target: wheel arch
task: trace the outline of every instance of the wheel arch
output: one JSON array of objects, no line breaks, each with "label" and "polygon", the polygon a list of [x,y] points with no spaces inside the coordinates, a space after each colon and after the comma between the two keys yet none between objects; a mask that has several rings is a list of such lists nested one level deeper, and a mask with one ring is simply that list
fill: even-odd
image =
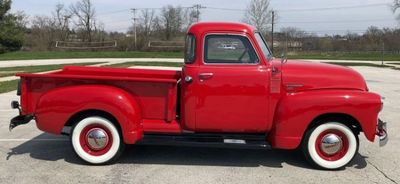
[{"label": "wheel arch", "polygon": [[116,118],[111,114],[105,111],[96,109],[87,109],[89,110],[84,110],[76,113],[70,117],[67,121],[64,126],[64,128],[68,127],[72,127],[81,120],[87,117],[94,116],[99,116],[107,119],[111,121],[116,127],[121,134],[122,132],[121,126],[120,124]]},{"label": "wheel arch", "polygon": [[106,116],[118,123],[123,136],[124,142],[127,144],[133,144],[143,137],[142,116],[140,105],[134,95],[120,88],[106,85],[78,85],[76,86],[72,86],[59,88],[49,91],[42,96],[37,104],[35,115],[37,126],[40,130],[50,133],[59,134],[61,133],[65,125],[69,125],[77,118],[88,113],[93,113],[97,115],[101,115]]},{"label": "wheel arch", "polygon": [[352,126],[352,130],[357,133],[362,131],[369,141],[374,141],[378,116],[381,106],[379,95],[372,93],[362,91],[346,90],[317,90],[313,91],[308,91],[300,93],[294,93],[283,97],[279,103],[276,111],[274,115],[273,125],[272,129],[268,132],[268,140],[274,148],[287,149],[294,149],[298,148],[307,129],[311,126],[317,125],[324,119],[334,117],[340,118],[340,120],[345,120],[349,123],[348,126]]},{"label": "wheel arch", "polygon": [[[343,124],[350,128],[356,135],[363,131],[360,123],[356,118],[349,114],[343,113],[324,113],[314,118],[311,122],[306,129],[306,131],[317,126],[322,124],[328,121],[335,121]],[[304,139],[304,135],[303,133],[303,137]]]}]

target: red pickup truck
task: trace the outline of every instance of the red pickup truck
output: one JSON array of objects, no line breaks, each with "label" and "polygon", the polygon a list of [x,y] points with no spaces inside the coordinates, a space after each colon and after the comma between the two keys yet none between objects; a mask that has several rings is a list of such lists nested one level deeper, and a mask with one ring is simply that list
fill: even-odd
[{"label": "red pickup truck", "polygon": [[138,69],[126,69],[91,67],[66,67],[61,71],[45,74],[16,74],[21,77],[18,92],[20,102],[12,101],[12,107],[20,110],[20,115],[11,120],[10,129],[34,119],[39,129],[49,133],[70,135],[73,150],[81,159],[92,164],[104,164],[114,162],[124,149],[125,144],[166,144],[198,146],[214,146],[274,149],[302,149],[306,158],[314,166],[324,169],[337,169],[343,167],[350,162],[358,151],[359,145],[358,135],[361,131],[370,142],[378,135],[383,146],[387,141],[386,124],[377,118],[383,106],[381,96],[369,91],[365,81],[360,74],[349,68],[333,65],[308,62],[279,60],[274,58],[263,37],[254,27],[245,24],[233,23],[199,23],[192,26],[187,32],[184,65],[181,71]]}]

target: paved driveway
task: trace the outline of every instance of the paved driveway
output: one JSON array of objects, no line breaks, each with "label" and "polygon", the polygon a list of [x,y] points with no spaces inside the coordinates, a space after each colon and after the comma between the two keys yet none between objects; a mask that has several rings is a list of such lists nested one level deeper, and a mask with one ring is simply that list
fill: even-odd
[{"label": "paved driveway", "polygon": [[0,95],[0,183],[123,183],[220,183],[373,183],[400,183],[400,123],[400,71],[368,67],[353,67],[365,76],[371,90],[379,93],[386,97],[385,108],[381,115],[389,124],[390,141],[386,147],[379,148],[377,143],[368,143],[362,134],[361,137],[360,153],[346,169],[338,171],[321,171],[312,169],[304,160],[300,153],[296,152],[273,150],[275,151],[205,148],[156,146],[129,146],[119,162],[113,165],[105,166],[88,166],[78,159],[74,154],[67,137],[48,135],[37,130],[34,123],[18,127],[12,133],[8,132],[8,120],[18,112],[9,109],[9,102],[16,98],[13,92]]}]

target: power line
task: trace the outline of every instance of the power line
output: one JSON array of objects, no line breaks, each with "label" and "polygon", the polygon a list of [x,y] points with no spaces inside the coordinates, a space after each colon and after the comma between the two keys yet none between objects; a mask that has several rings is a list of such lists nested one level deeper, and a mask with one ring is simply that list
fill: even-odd
[{"label": "power line", "polygon": [[[299,9],[279,9],[274,11],[283,12],[294,12],[311,11],[320,11],[329,10],[346,9],[350,9],[363,8],[381,6],[386,6],[389,4],[385,3],[373,3],[375,4],[358,5],[346,6],[328,7],[313,8]],[[244,12],[247,10],[245,9],[236,9],[228,8],[210,7],[208,6],[205,8],[214,10],[233,11],[239,11]]]},{"label": "power line", "polygon": [[209,9],[216,10],[231,11],[240,11],[244,12],[247,10],[245,9],[237,9],[225,8],[211,7],[208,6],[204,8]]},{"label": "power line", "polygon": [[279,10],[277,11],[284,12],[291,12],[308,11],[317,11],[330,10],[345,9],[349,9],[364,8],[368,7],[385,6],[383,5],[387,6],[389,4],[385,3],[377,3],[373,4],[357,5],[348,6],[344,6],[330,7],[311,8],[303,9],[293,9]]},{"label": "power line", "polygon": [[[363,8],[381,6],[387,6],[390,4],[384,3],[373,3],[375,4],[355,5],[347,6],[327,7],[314,8],[298,9],[280,9],[274,11],[283,12],[294,12],[315,11],[333,10],[344,9],[350,9]],[[248,10],[244,9],[226,8],[217,7],[203,6],[199,4],[196,4],[196,5],[188,7],[181,7],[179,8],[187,9],[191,8],[206,9],[214,10],[231,11],[235,11],[244,12]],[[123,10],[119,10],[113,11],[100,13],[97,15],[105,15],[129,12],[130,9],[121,9]],[[135,8],[138,10],[160,10],[164,8],[162,7],[149,7],[145,8]]]},{"label": "power line", "polygon": [[342,20],[334,21],[308,21],[300,22],[302,21],[298,22],[297,21],[283,22],[279,22],[276,24],[283,24],[281,23],[290,24],[301,24],[318,23],[346,23],[363,22],[369,22],[386,21],[393,21],[389,19],[365,19],[363,20],[344,20],[340,21]]},{"label": "power line", "polygon": [[98,15],[107,15],[111,14],[124,13],[128,13],[130,9],[124,9],[120,10],[106,12],[98,13]]}]

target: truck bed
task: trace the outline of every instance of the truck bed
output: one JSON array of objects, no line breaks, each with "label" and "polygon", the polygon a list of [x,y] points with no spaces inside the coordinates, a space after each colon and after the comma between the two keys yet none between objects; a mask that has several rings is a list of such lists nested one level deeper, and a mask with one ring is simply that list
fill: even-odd
[{"label": "truck bed", "polygon": [[118,68],[96,67],[84,67],[66,66],[60,71],[43,74],[31,74],[21,73],[16,75],[21,77],[21,88],[22,92],[21,103],[24,113],[29,114],[35,112],[35,106],[40,98],[43,94],[57,88],[81,85],[107,85],[120,88],[131,94],[139,103],[141,107],[143,119],[171,121],[175,120],[176,112],[175,112],[177,101],[177,83],[181,76],[181,71],[160,70],[142,69],[126,69]]}]

